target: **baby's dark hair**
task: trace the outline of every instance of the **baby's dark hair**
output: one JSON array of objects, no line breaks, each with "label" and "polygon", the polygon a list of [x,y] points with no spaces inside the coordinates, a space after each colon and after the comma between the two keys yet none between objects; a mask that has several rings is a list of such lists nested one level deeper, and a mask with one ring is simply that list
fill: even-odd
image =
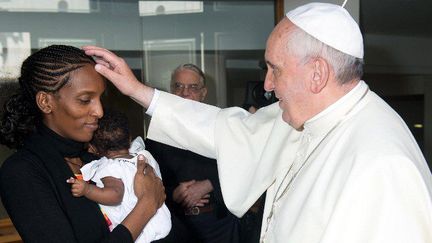
[{"label": "baby's dark hair", "polygon": [[36,52],[29,56],[23,63],[21,69],[21,75],[18,79],[19,84],[19,88],[18,92],[10,97],[4,104],[2,117],[0,121],[0,144],[6,145],[10,148],[18,148],[22,146],[25,138],[34,131],[37,123],[41,121],[41,113],[36,103],[36,94],[40,91],[55,93],[61,89],[69,81],[71,72],[80,68],[87,64],[95,65],[95,63],[93,59],[85,54],[83,50],[75,47],[62,45],[51,45]]},{"label": "baby's dark hair", "polygon": [[97,151],[98,154],[102,156],[106,156],[109,151],[117,151],[129,148],[130,144],[130,136],[128,122],[126,115],[120,112],[111,110],[105,110],[104,115],[99,121],[99,126],[97,130],[96,130],[90,143]]}]

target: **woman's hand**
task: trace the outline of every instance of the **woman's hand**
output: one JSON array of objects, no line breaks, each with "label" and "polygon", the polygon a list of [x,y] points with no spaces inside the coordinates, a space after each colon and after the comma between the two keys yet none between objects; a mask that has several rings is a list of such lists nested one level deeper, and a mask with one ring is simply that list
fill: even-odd
[{"label": "woman's hand", "polygon": [[97,64],[95,67],[95,70],[112,82],[122,93],[133,98],[137,102],[146,108],[149,106],[154,92],[153,88],[149,87],[138,81],[127,64],[123,59],[119,57],[115,54],[108,50],[100,47],[94,46],[84,46],[83,49],[87,55],[94,56]]},{"label": "woman's hand", "polygon": [[134,190],[138,200],[134,208],[124,220],[122,223],[131,233],[133,239],[136,240],[136,239],[142,231],[144,227],[162,205],[165,200],[165,194],[162,182],[155,174],[151,166],[146,163],[146,158],[142,155],[138,155],[137,171],[134,180]]},{"label": "woman's hand", "polygon": [[155,174],[153,169],[150,165],[146,163],[146,159],[143,155],[139,155],[138,158],[137,170],[134,181],[134,186],[135,194],[139,200],[143,200],[150,201],[158,208],[162,205],[165,200],[166,196],[164,191],[164,187],[161,180]]}]

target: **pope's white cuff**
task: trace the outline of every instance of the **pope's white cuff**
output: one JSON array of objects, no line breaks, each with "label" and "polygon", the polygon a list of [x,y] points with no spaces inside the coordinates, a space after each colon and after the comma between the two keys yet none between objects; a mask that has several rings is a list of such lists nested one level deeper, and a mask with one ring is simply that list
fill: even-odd
[{"label": "pope's white cuff", "polygon": [[156,89],[154,89],[154,94],[152,98],[151,102],[146,112],[146,114],[152,116],[155,109],[157,105],[157,101],[158,101],[160,95],[160,91]]}]

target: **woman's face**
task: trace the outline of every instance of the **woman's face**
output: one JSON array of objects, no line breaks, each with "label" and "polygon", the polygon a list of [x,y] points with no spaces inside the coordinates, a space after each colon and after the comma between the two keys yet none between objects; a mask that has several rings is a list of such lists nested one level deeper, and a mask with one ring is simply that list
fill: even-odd
[{"label": "woman's face", "polygon": [[94,132],[98,127],[98,119],[103,116],[103,110],[100,98],[105,89],[105,83],[103,79],[94,69],[93,65],[88,64],[70,73],[70,81],[55,94],[51,94],[51,99],[52,108],[50,113],[44,115],[46,125],[60,135],[66,138],[81,142],[87,142],[91,140]]}]

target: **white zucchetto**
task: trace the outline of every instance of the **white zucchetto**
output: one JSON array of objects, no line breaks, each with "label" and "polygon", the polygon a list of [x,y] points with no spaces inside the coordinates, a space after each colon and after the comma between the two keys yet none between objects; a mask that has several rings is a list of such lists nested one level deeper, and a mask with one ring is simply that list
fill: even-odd
[{"label": "white zucchetto", "polygon": [[363,58],[364,54],[363,45],[363,40],[361,32],[358,25],[348,12],[347,10],[340,6],[327,3],[308,3],[310,4],[303,5],[291,11],[286,14],[287,18],[294,24],[315,38],[329,46],[349,55],[359,58]]}]

